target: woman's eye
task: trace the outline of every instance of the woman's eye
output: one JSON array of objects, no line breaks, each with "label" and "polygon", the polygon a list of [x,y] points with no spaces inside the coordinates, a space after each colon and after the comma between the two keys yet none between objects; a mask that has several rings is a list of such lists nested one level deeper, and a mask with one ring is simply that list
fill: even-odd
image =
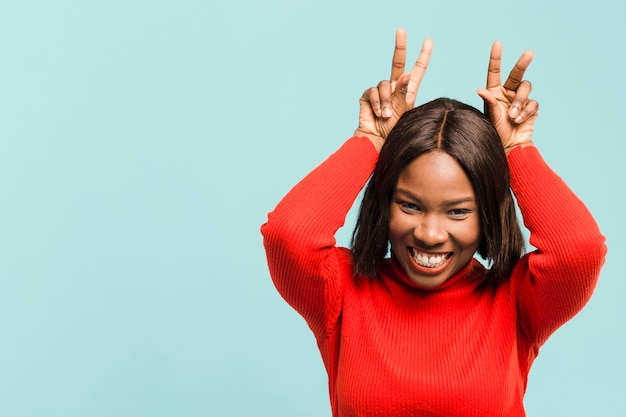
[{"label": "woman's eye", "polygon": [[454,209],[449,211],[449,215],[454,218],[462,218],[466,217],[469,213],[470,211],[466,209]]},{"label": "woman's eye", "polygon": [[420,210],[418,206],[415,204],[409,202],[397,201],[397,203],[402,209],[403,210],[407,212],[415,212]]}]

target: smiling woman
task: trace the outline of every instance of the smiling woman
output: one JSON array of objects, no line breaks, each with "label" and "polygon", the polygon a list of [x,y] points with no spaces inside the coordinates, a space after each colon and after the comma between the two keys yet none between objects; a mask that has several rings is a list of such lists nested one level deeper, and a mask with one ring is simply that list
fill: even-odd
[{"label": "smiling woman", "polygon": [[479,215],[472,185],[459,164],[446,153],[435,151],[419,156],[403,169],[398,180],[391,205],[389,225],[389,240],[395,257],[406,272],[408,277],[415,285],[429,288],[438,286],[456,273],[471,260],[478,247],[481,235]]},{"label": "smiling woman", "polygon": [[[390,211],[393,207],[388,204],[397,193],[399,179],[407,176],[409,168],[421,169],[420,176],[440,174],[430,182],[421,182],[433,188],[437,195],[444,193],[453,201],[471,197],[479,209],[476,214],[480,223],[480,243],[477,248],[478,253],[492,264],[487,277],[507,277],[519,259],[523,246],[523,238],[516,217],[515,207],[509,187],[510,174],[504,150],[497,132],[486,116],[473,107],[452,99],[440,98],[404,113],[388,136],[382,149],[372,177],[365,192],[355,233],[353,246],[356,263],[356,272],[369,276],[375,275],[377,269],[383,262],[388,250],[387,228],[390,224]],[[416,162],[416,158],[434,151],[449,156],[448,161],[456,164],[439,167],[437,163],[426,168]],[[464,180],[469,188],[464,190],[459,186]],[[455,173],[462,176],[453,181],[449,180]],[[444,163],[445,157],[438,162]]]},{"label": "smiling woman", "polygon": [[[528,51],[521,56],[503,85],[500,81],[501,44],[493,43],[486,88],[478,91],[485,103],[486,114],[452,99],[438,99],[413,109],[418,88],[429,61],[432,41],[426,40],[412,72],[405,74],[405,33],[398,30],[391,78],[366,91],[361,98],[359,125],[353,137],[298,184],[281,200],[262,228],[270,273],[279,292],[304,318],[316,337],[328,376],[332,416],[525,416],[523,400],[531,367],[541,347],[553,332],[578,312],[590,298],[605,258],[604,239],[589,211],[543,160],[531,140],[539,104],[530,98],[530,83],[522,79],[533,55]],[[359,193],[367,182],[351,250],[335,246],[334,236]],[[525,254],[511,189],[516,197],[535,250]],[[489,269],[473,257],[477,252],[490,262]]]}]

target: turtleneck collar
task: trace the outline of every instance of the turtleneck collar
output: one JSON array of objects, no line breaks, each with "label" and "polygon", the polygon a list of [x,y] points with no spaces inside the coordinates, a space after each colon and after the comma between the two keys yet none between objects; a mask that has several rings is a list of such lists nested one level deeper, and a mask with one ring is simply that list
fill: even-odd
[{"label": "turtleneck collar", "polygon": [[428,292],[438,292],[452,289],[458,287],[466,287],[469,285],[473,287],[482,282],[487,270],[477,259],[473,258],[462,268],[454,275],[449,278],[439,286],[435,287],[426,287],[418,285],[411,281],[402,267],[393,255],[389,260],[387,267],[383,267],[382,273],[391,279],[417,290]]}]

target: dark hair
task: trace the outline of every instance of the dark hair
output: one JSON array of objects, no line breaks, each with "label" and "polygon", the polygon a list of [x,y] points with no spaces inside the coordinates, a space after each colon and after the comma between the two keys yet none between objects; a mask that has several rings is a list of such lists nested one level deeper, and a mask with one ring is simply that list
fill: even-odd
[{"label": "dark hair", "polygon": [[524,242],[516,214],[514,201],[510,188],[510,176],[507,159],[497,132],[485,115],[475,108],[453,99],[439,98],[406,112],[389,134],[381,150],[378,161],[365,191],[355,229],[352,238],[352,247],[355,263],[355,273],[371,277],[375,276],[389,250],[388,229],[392,195],[401,171],[413,160],[423,154],[436,150],[447,153],[459,163],[472,184],[480,212],[481,236],[478,252],[490,265],[488,278],[504,279],[509,276],[522,253]]}]

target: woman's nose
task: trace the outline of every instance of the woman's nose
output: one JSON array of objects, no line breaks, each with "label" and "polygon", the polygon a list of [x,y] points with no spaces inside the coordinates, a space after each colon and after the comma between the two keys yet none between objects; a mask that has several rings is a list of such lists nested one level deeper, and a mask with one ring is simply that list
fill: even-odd
[{"label": "woman's nose", "polygon": [[446,241],[448,237],[448,235],[441,220],[435,216],[425,216],[419,220],[415,226],[413,234],[420,244],[426,247],[433,247]]}]

